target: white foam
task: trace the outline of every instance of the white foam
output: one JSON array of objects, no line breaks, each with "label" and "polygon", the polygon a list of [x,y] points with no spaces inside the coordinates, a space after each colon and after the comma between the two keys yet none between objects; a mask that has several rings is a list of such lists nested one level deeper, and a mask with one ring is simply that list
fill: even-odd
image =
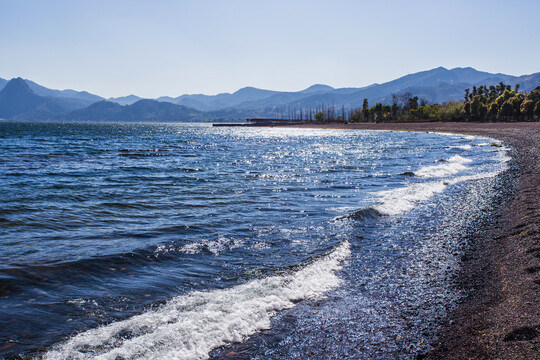
[{"label": "white foam", "polygon": [[192,243],[182,246],[177,251],[186,253],[191,254],[199,253],[206,249],[214,255],[218,255],[223,252],[244,246],[244,242],[238,239],[232,239],[221,236],[218,239],[205,242],[197,243]]},{"label": "white foam", "polygon": [[270,318],[278,311],[293,307],[296,301],[321,297],[326,292],[338,286],[341,281],[336,274],[344,260],[350,256],[350,246],[348,242],[344,242],[331,253],[291,274],[254,280],[228,289],[196,292],[174,298],[158,309],[154,309],[126,320],[116,322],[78,334],[46,353],[43,359],[206,359],[211,350],[227,343],[241,341],[258,330],[270,328]]},{"label": "white foam", "polygon": [[[471,175],[459,176],[443,180],[410,184],[404,187],[375,193],[379,198],[379,204],[375,205],[374,209],[386,215],[396,215],[411,210],[420,202],[428,200],[433,196],[444,191],[447,186],[467,181],[477,180],[496,176],[508,168],[507,162],[512,159],[507,155],[508,148],[502,148],[498,151],[497,158],[499,164],[498,168],[493,171],[486,171]],[[423,177],[440,177],[452,175],[468,168],[462,164],[473,161],[455,154],[442,165],[422,168],[414,174]]]},{"label": "white foam", "polygon": [[[509,162],[511,160],[511,156],[510,158],[507,153],[511,150],[511,149],[507,147],[503,147],[501,148],[500,148],[497,155],[500,162],[505,163]],[[506,164],[505,167],[506,169]]]},{"label": "white foam", "polygon": [[424,167],[414,172],[415,176],[428,178],[433,177],[444,177],[455,174],[459,172],[467,169],[466,163],[470,163],[472,160],[463,157],[459,155],[455,155],[448,159],[443,163],[439,165],[429,166]]},{"label": "white foam", "polygon": [[471,150],[472,148],[472,146],[468,144],[466,145],[451,146],[448,148],[454,149]]},{"label": "white foam", "polygon": [[374,209],[386,215],[396,215],[410,210],[414,208],[418,202],[427,200],[437,193],[441,193],[447,186],[445,182],[441,181],[434,181],[436,182],[417,183],[408,185],[406,187],[374,193],[380,197],[380,203],[374,206]]},{"label": "white foam", "polygon": [[191,243],[178,247],[172,244],[168,245],[160,245],[153,251],[156,256],[173,252],[181,252],[189,254],[194,254],[201,253],[204,251],[208,251],[214,255],[218,255],[226,251],[241,247],[245,244],[241,239],[233,239],[220,236],[214,240],[208,240],[204,242],[197,242]]}]

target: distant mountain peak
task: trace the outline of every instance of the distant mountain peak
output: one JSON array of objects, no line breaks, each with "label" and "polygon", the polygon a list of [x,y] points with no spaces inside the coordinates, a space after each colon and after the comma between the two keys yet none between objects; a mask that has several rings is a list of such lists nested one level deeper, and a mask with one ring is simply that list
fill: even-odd
[{"label": "distant mountain peak", "polygon": [[308,93],[325,92],[335,90],[334,88],[328,85],[322,84],[315,84],[301,91],[303,93]]},{"label": "distant mountain peak", "polygon": [[21,77],[10,80],[0,92],[0,118],[11,118],[34,110],[39,106],[46,102],[46,99],[35,94]]},{"label": "distant mountain peak", "polygon": [[12,91],[23,92],[31,94],[35,94],[34,93],[30,88],[26,82],[25,80],[20,77],[19,77],[11,79],[8,83],[7,83],[2,91]]},{"label": "distant mountain peak", "polygon": [[106,100],[122,105],[130,105],[142,99],[142,98],[137,96],[133,94],[130,94],[130,95],[119,97],[114,98],[112,97]]},{"label": "distant mountain peak", "polygon": [[107,100],[112,99],[131,99],[133,98],[142,99],[136,95],[132,94],[129,94],[129,95],[121,97],[115,98],[112,97]]},{"label": "distant mountain peak", "polygon": [[249,86],[247,86],[240,89],[233,93],[233,95],[245,95],[262,92],[268,91]]}]

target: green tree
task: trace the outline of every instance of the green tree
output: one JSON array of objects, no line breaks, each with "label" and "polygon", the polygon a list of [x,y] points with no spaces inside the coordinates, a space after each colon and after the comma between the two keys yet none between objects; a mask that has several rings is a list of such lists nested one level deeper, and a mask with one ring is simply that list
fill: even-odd
[{"label": "green tree", "polygon": [[503,94],[507,88],[507,86],[501,81],[496,87],[497,92],[499,96]]},{"label": "green tree", "polygon": [[520,121],[521,110],[520,112],[521,106],[521,105],[524,99],[523,94],[517,94],[509,99],[508,102],[512,105],[513,109],[513,116],[516,121]]},{"label": "green tree", "polygon": [[470,119],[471,113],[471,104],[468,102],[467,101],[464,105],[464,107],[463,111],[465,115],[466,120],[468,121]]},{"label": "green tree", "polygon": [[479,106],[478,111],[478,117],[479,121],[484,121],[486,120],[486,116],[488,111],[488,108],[486,104],[481,103]]},{"label": "green tree", "polygon": [[499,106],[500,107],[501,107],[503,103],[507,101],[516,94],[506,89],[505,89],[499,97],[495,100]]},{"label": "green tree", "polygon": [[410,110],[414,110],[418,109],[418,98],[419,97],[415,96],[408,99],[408,106]]},{"label": "green tree", "polygon": [[383,111],[383,107],[382,103],[378,103],[373,107],[373,111],[375,114],[374,121],[376,122],[378,119],[379,121],[382,119]]},{"label": "green tree", "polygon": [[485,92],[485,88],[483,85],[478,87],[478,92],[477,92],[479,96],[483,97]]},{"label": "green tree", "polygon": [[396,119],[397,117],[398,112],[399,110],[399,106],[394,102],[392,105],[391,109],[392,117],[392,118]]},{"label": "green tree", "polygon": [[315,118],[316,122],[323,122],[325,120],[325,116],[324,112],[320,111],[315,114]]},{"label": "green tree", "polygon": [[527,99],[521,103],[521,111],[522,115],[524,115],[527,120],[532,121],[533,121],[535,103],[533,100]]},{"label": "green tree", "polygon": [[495,121],[497,117],[499,110],[499,105],[495,102],[493,102],[489,105],[487,114],[490,120],[491,121]]},{"label": "green tree", "polygon": [[538,119],[540,120],[540,102],[537,102],[534,109],[534,114],[537,118]]},{"label": "green tree", "polygon": [[514,109],[511,103],[507,101],[501,105],[501,106],[499,110],[499,116],[504,119],[508,121],[512,116],[514,111],[513,112]]},{"label": "green tree", "polygon": [[470,103],[470,113],[472,120],[477,121],[482,120],[481,117],[481,111],[480,109],[482,105],[482,101],[481,96],[477,95],[475,95]]},{"label": "green tree", "polygon": [[490,87],[489,85],[489,100],[492,101],[497,97],[497,94],[495,86],[491,85]]},{"label": "green tree", "polygon": [[369,106],[367,98],[366,97],[363,101],[362,112],[364,116],[364,121],[368,121],[370,112],[369,110]]},{"label": "green tree", "polygon": [[360,110],[356,109],[352,112],[350,119],[351,119],[351,122],[361,122],[363,117],[362,112]]},{"label": "green tree", "polygon": [[383,105],[383,117],[386,119],[390,118],[392,110],[390,106],[391,105]]}]

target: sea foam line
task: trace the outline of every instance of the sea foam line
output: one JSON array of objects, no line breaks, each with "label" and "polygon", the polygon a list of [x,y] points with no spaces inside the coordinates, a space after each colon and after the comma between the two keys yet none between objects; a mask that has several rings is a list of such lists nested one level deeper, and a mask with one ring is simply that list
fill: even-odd
[{"label": "sea foam line", "polygon": [[[433,196],[444,191],[447,186],[463,182],[493,177],[508,169],[508,162],[512,159],[506,154],[509,149],[505,147],[499,150],[496,157],[499,163],[498,168],[492,171],[481,172],[473,175],[459,176],[443,180],[410,184],[405,187],[373,193],[379,197],[379,203],[372,208],[384,215],[396,215],[413,209],[417,203],[427,200]],[[423,168],[414,173],[426,174],[424,177],[441,177],[455,174],[466,168],[463,164],[471,162],[472,160],[456,155],[449,159],[447,164]]]},{"label": "sea foam line", "polygon": [[472,175],[460,176],[445,180],[421,183],[415,183],[404,187],[385,191],[377,192],[374,194],[379,196],[379,203],[372,208],[384,215],[397,215],[413,209],[419,202],[428,200],[433,196],[444,191],[448,185],[452,185],[468,181],[478,180],[486,178],[494,177],[501,173],[507,167],[503,165],[499,171],[485,172]]},{"label": "sea foam line", "polygon": [[336,273],[341,267],[344,260],[350,256],[350,244],[345,241],[327,255],[290,274],[254,280],[228,289],[195,292],[173,298],[160,308],[151,310],[123,321],[119,321],[80,333],[43,355],[43,359],[161,359],[206,359],[211,350],[231,342],[238,342],[260,330],[270,328],[271,317],[281,310],[293,307],[297,301],[322,297],[324,293],[336,287],[342,282]]},{"label": "sea foam line", "polygon": [[386,215],[396,215],[410,210],[414,208],[418,202],[425,201],[438,193],[442,193],[448,184],[440,180],[435,182],[419,183],[411,184],[405,187],[374,193],[380,197],[379,204],[372,207],[379,212]]},{"label": "sea foam line", "polygon": [[422,168],[414,172],[414,175],[421,177],[443,177],[455,174],[468,168],[464,164],[472,162],[472,160],[463,157],[459,155],[455,155],[448,159],[440,165],[428,166]]}]

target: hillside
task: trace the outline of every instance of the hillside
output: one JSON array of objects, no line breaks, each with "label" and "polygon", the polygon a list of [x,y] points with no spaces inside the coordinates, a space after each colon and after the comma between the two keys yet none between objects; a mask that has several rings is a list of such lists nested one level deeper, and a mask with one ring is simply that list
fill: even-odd
[{"label": "hillside", "polygon": [[[103,100],[103,98],[97,95],[92,94],[86,91],[77,91],[69,89],[63,90],[50,89],[27,79],[22,79],[36,95],[49,98],[57,98],[60,103],[65,102],[69,108],[83,108],[95,102]],[[9,81],[0,78],[0,89],[1,91]]]},{"label": "hillside", "polygon": [[225,93],[212,96],[206,95],[182,95],[178,97],[161,97],[156,100],[185,105],[203,111],[210,111],[217,112],[225,110],[229,113],[236,111],[240,113],[248,111],[264,112],[271,114],[288,109],[311,108],[332,104],[338,107],[344,106],[346,108],[356,107],[362,104],[364,97],[371,103],[380,102],[390,105],[393,94],[409,92],[415,94],[431,103],[442,103],[450,101],[462,101],[464,89],[475,85],[494,84],[501,82],[513,84],[522,81],[531,83],[526,87],[532,89],[540,84],[540,79],[534,75],[528,75],[520,77],[498,73],[490,73],[476,70],[470,67],[449,69],[438,67],[438,68],[407,75],[382,84],[373,84],[369,86],[358,88],[333,88],[327,85],[317,84],[300,91],[294,92],[271,91],[249,87],[243,88],[232,94]]},{"label": "hillside", "polygon": [[165,103],[154,100],[140,100],[132,104],[123,106],[113,102],[107,101],[101,101],[93,104],[83,109],[76,110],[58,117],[58,120],[67,121],[109,121],[132,122],[183,122],[202,121],[206,120],[204,114],[200,111],[182,106],[169,103]]},{"label": "hillside", "polygon": [[34,110],[48,101],[46,98],[37,95],[32,91],[24,80],[20,78],[15,78],[8,82],[0,92],[0,118],[4,118],[7,119],[19,116]]}]

